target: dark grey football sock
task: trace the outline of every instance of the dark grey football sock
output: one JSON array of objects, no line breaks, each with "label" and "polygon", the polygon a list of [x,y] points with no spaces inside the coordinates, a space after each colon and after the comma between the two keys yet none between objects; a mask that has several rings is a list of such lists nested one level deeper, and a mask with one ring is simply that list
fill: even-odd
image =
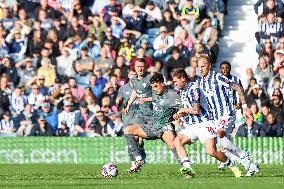
[{"label": "dark grey football sock", "polygon": [[127,135],[123,135],[125,136],[128,147],[128,150],[130,154],[131,154],[133,158],[138,157],[140,156],[141,158],[140,149],[139,145],[137,141],[133,135],[125,134]]}]

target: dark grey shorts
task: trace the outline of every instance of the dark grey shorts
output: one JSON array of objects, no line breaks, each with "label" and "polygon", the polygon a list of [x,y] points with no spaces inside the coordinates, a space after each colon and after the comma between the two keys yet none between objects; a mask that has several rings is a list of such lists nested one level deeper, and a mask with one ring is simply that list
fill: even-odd
[{"label": "dark grey shorts", "polygon": [[140,125],[140,126],[146,134],[147,135],[147,139],[150,140],[161,139],[164,132],[169,131],[173,131],[171,132],[175,133],[175,125],[172,123],[170,123],[162,127],[159,124],[151,123],[146,124],[144,123]]}]

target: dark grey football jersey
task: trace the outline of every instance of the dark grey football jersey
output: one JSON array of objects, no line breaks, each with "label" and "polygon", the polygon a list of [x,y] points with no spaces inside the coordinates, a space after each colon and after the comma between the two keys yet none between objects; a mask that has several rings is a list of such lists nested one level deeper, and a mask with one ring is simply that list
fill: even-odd
[{"label": "dark grey football jersey", "polygon": [[163,122],[170,122],[172,118],[172,115],[181,107],[181,103],[180,96],[173,90],[169,88],[166,88],[162,95],[155,95],[157,94],[153,93],[153,116],[156,121]]},{"label": "dark grey football jersey", "polygon": [[125,108],[123,107],[126,107],[127,103],[129,100],[132,92],[132,88],[129,82],[128,83],[124,85],[120,88],[118,92],[118,96],[116,96],[122,98],[123,102],[122,100],[121,107]]},{"label": "dark grey football jersey", "polygon": [[150,84],[150,80],[151,76],[150,74],[146,74],[148,75],[144,75],[146,76],[142,78],[144,79],[139,80],[138,81],[137,76],[135,76],[131,79],[132,87],[136,92],[137,94],[137,98],[145,98],[152,97],[152,89]]}]

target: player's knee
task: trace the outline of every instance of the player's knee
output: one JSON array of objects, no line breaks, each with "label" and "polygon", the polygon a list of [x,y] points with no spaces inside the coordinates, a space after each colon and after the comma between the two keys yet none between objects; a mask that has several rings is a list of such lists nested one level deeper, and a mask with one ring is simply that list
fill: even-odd
[{"label": "player's knee", "polygon": [[223,130],[218,129],[220,130],[217,131],[217,135],[219,138],[223,138],[226,134],[227,133]]},{"label": "player's knee", "polygon": [[127,135],[131,134],[131,128],[130,127],[126,127],[125,129],[124,127],[124,134]]},{"label": "player's knee", "polygon": [[182,141],[182,139],[181,138],[177,136],[174,140],[173,143],[176,148],[181,147],[183,146]]}]

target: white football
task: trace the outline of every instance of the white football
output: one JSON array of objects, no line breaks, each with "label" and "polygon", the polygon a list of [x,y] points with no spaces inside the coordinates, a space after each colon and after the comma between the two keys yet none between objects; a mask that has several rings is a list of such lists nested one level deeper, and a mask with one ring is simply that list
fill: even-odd
[{"label": "white football", "polygon": [[117,166],[113,163],[109,163],[105,164],[102,168],[102,174],[103,176],[108,178],[111,177],[116,177],[118,175],[118,171]]}]

